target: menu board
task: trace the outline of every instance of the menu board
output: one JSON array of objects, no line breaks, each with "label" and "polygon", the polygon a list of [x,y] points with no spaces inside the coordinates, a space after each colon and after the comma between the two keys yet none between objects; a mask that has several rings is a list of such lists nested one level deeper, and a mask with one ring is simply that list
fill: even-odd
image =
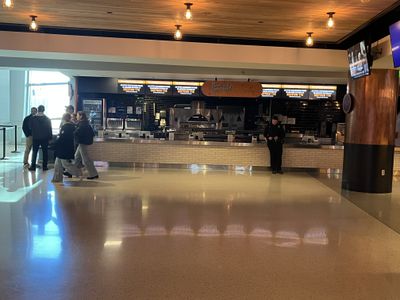
[{"label": "menu board", "polygon": [[309,100],[310,99],[321,99],[336,100],[336,86],[310,86]]},{"label": "menu board", "polygon": [[172,95],[172,82],[164,81],[147,81],[147,94],[152,95]]},{"label": "menu board", "polygon": [[282,96],[285,97],[299,99],[308,99],[308,96],[309,86],[297,85],[284,85],[282,86],[283,90]]},{"label": "menu board", "polygon": [[281,86],[282,85],[274,84],[262,84],[262,97],[266,97],[273,98],[278,97],[280,96]]},{"label": "menu board", "polygon": [[146,91],[145,81],[141,80],[118,80],[118,91],[119,93],[138,94],[143,95],[147,92]]},{"label": "menu board", "polygon": [[199,96],[200,94],[200,85],[202,85],[198,82],[173,82],[173,95],[184,96]]}]

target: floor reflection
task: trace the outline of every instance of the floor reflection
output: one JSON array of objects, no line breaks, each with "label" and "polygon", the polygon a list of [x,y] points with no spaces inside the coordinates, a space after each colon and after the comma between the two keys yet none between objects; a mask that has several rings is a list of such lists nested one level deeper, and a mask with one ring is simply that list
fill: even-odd
[{"label": "floor reflection", "polygon": [[[305,281],[312,277],[318,283],[325,278],[325,285],[337,285],[338,278],[347,277],[341,284],[356,284],[360,275],[365,273],[398,272],[400,240],[389,230],[354,206],[324,182],[303,173],[287,174],[279,176],[242,170],[220,172],[196,168],[189,170],[156,170],[100,169],[100,180],[90,185],[67,179],[65,185],[54,185],[50,182],[52,173],[5,170],[2,188],[15,190],[12,194],[26,189],[19,200],[0,203],[0,295],[7,299],[46,299],[50,297],[68,299],[165,299],[176,299],[178,295],[185,299],[268,299],[270,289],[284,290],[294,282],[301,282],[293,294],[287,294],[283,299],[295,298],[299,291],[312,291],[307,296],[314,295],[319,286]],[[393,199],[383,199],[374,206],[383,219],[390,219],[389,209]],[[218,294],[219,290],[229,293],[231,297]],[[367,286],[364,281],[359,281],[358,288]],[[331,184],[338,178],[324,178]],[[323,294],[318,294],[318,299],[324,299]]]}]

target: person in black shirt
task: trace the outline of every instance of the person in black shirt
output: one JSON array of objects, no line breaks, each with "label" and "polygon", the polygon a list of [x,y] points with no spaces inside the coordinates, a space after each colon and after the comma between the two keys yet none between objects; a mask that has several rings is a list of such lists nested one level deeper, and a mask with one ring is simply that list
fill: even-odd
[{"label": "person in black shirt", "polygon": [[52,128],[51,121],[48,117],[44,115],[45,108],[42,104],[38,108],[38,114],[31,118],[30,123],[30,128],[32,133],[33,145],[33,149],[31,165],[29,169],[31,171],[35,171],[36,167],[37,154],[40,146],[43,154],[43,164],[42,168],[44,172],[48,170],[47,163],[48,165],[48,148],[49,142],[52,138]]},{"label": "person in black shirt", "polygon": [[88,152],[89,145],[93,144],[93,140],[95,135],[93,130],[89,123],[86,113],[80,110],[77,115],[78,125],[77,123],[77,128],[75,132],[75,138],[78,145],[77,149],[75,153],[75,162],[79,169],[85,166],[88,172],[88,177],[86,178],[92,180],[100,178],[94,164],[89,155],[89,150]]},{"label": "person in black shirt", "polygon": [[32,106],[31,110],[31,114],[27,116],[24,118],[22,127],[24,134],[26,138],[26,144],[23,163],[24,163],[24,167],[29,167],[28,158],[29,158],[29,154],[32,148],[32,132],[30,126],[30,122],[33,116],[37,115],[37,108]]},{"label": "person in black shirt", "polygon": [[71,178],[73,174],[78,177],[82,176],[82,171],[75,165],[73,161],[75,153],[74,142],[74,135],[76,128],[75,124],[72,123],[71,118],[71,114],[65,113],[63,116],[62,121],[63,125],[60,130],[60,134],[55,142],[55,154],[56,158],[54,166],[54,174],[52,182],[63,182],[63,169],[67,170],[64,174]]},{"label": "person in black shirt", "polygon": [[273,174],[280,173],[278,174],[283,174],[282,167],[281,169],[282,163],[282,159],[283,145],[285,134],[284,128],[280,125],[276,116],[272,117],[272,124],[266,127],[264,134],[267,142],[270,153],[270,162]]}]

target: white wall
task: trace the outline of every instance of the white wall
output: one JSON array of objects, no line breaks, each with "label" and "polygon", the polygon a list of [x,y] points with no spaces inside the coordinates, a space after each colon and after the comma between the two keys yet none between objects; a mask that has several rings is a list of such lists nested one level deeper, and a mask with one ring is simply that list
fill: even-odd
[{"label": "white wall", "polygon": [[10,122],[10,71],[8,70],[0,70],[0,124],[6,124]]},{"label": "white wall", "polygon": [[[13,70],[0,70],[0,124],[10,124],[19,126],[18,135],[18,142],[20,143],[23,136],[22,130],[21,128],[26,109],[25,106],[25,71]],[[11,130],[7,130],[7,139],[9,143],[14,143],[14,131],[10,129]]]}]

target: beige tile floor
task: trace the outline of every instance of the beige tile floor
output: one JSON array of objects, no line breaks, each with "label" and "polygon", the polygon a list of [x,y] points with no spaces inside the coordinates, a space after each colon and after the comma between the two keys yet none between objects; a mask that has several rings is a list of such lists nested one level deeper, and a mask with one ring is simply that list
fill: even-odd
[{"label": "beige tile floor", "polygon": [[288,173],[282,176],[262,172],[258,173],[219,171],[153,169],[102,169],[99,181],[66,180],[63,185],[51,185],[51,171],[46,174],[24,172],[18,162],[0,162],[0,299],[301,299],[400,299],[400,235],[356,206],[330,186],[305,173]]}]

